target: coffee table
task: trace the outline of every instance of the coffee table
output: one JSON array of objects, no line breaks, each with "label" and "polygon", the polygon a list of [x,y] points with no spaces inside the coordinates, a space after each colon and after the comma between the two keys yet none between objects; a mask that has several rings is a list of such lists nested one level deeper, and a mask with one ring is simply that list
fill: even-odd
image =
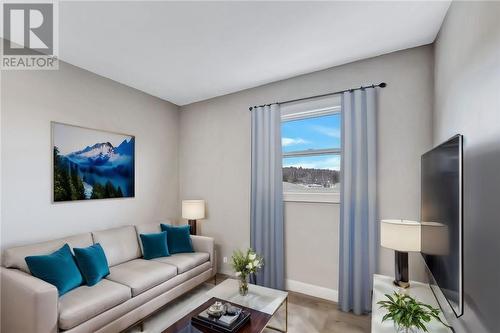
[{"label": "coffee table", "polygon": [[[259,333],[266,328],[286,333],[288,328],[288,292],[250,284],[247,296],[241,296],[238,290],[239,284],[238,280],[232,279],[227,279],[205,293],[208,300],[204,299],[202,303],[196,309],[192,310],[164,331],[163,333],[184,333],[213,332],[209,330],[196,327],[191,327],[190,322],[191,317],[197,314],[217,300],[225,302],[229,302],[242,307],[251,312],[251,321],[241,328],[237,333]],[[276,313],[282,306],[285,306],[285,329],[268,326],[269,322]]]},{"label": "coffee table", "polygon": [[[162,332],[163,333],[218,333],[215,330],[191,323],[191,318],[204,310],[217,301],[225,302],[226,301],[216,298],[210,298],[210,299],[186,315]],[[261,333],[272,316],[268,314],[242,306],[239,306],[244,310],[250,313],[250,320],[236,332],[238,333]]]},{"label": "coffee table", "polygon": [[225,300],[226,301],[240,305],[274,316],[280,307],[285,306],[285,328],[283,329],[270,326],[266,327],[283,333],[287,332],[288,320],[288,292],[260,286],[252,284],[249,284],[248,294],[242,297],[239,293],[239,281],[235,279],[227,279],[207,292],[207,295]]}]

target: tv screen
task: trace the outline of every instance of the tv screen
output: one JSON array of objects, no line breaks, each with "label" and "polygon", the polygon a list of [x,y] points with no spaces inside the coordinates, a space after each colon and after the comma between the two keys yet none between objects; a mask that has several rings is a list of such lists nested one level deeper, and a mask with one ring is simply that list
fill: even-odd
[{"label": "tv screen", "polygon": [[457,317],[461,316],[463,312],[462,249],[462,135],[457,135],[421,156],[421,252],[427,266],[433,278],[431,286],[434,292],[441,292],[447,300]]}]

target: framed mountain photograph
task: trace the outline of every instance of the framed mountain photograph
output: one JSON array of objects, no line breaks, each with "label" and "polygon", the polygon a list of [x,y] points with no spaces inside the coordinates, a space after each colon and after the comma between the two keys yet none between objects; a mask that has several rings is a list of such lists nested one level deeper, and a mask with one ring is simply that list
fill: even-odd
[{"label": "framed mountain photograph", "polygon": [[134,197],[135,188],[135,137],[131,135],[121,134],[59,123],[52,121],[53,181],[53,202],[100,199]]}]

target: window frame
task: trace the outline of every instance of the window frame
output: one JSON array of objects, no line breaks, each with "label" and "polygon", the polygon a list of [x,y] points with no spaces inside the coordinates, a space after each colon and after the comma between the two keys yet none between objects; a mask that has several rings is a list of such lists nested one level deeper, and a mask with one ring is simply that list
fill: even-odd
[{"label": "window frame", "polygon": [[[283,201],[288,202],[324,203],[331,203],[336,204],[340,203],[340,192],[332,193],[317,193],[283,192]],[[298,120],[303,120],[305,119],[338,114],[342,117],[341,112],[341,105],[336,105],[327,107],[288,114],[281,115],[281,123]],[[284,152],[282,150],[282,159],[290,157],[300,157],[332,155],[337,155],[341,156],[342,152],[342,142],[340,148],[316,149],[311,149],[298,151]]]}]

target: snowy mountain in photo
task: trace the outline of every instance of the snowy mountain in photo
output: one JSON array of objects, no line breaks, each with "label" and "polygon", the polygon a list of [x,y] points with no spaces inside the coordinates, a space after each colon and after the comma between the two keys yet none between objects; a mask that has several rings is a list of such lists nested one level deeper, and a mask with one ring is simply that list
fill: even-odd
[{"label": "snowy mountain in photo", "polygon": [[134,139],[130,139],[129,141],[125,140],[117,147],[114,147],[110,142],[98,143],[91,146],[88,146],[83,149],[66,155],[69,160],[81,166],[87,166],[91,165],[95,166],[112,167],[122,164],[130,163],[130,159],[133,157],[134,147]]},{"label": "snowy mountain in photo", "polygon": [[65,201],[135,197],[135,140],[134,136],[109,132],[76,126],[53,122],[52,127],[53,153],[53,201]]},{"label": "snowy mountain in photo", "polygon": [[108,196],[134,196],[134,154],[135,146],[134,137],[128,140],[124,140],[116,147],[109,142],[102,142],[89,145],[82,149],[64,155],[60,155],[59,161],[60,167],[75,171],[81,180],[83,195],[85,199],[90,199],[97,196],[96,185],[101,194],[97,197]]}]

